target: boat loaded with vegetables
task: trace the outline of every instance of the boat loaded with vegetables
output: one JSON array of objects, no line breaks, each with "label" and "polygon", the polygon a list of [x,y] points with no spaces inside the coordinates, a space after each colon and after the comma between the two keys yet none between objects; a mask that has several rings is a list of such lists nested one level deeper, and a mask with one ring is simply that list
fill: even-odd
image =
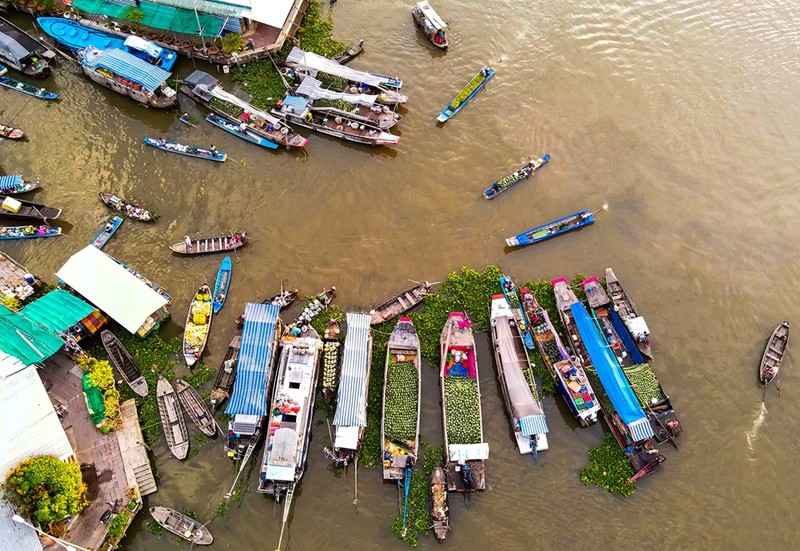
[{"label": "boat loaded with vegetables", "polygon": [[485,462],[489,454],[489,445],[484,440],[483,434],[480,390],[475,343],[470,321],[463,312],[451,312],[441,333],[440,366],[440,380],[442,403],[444,442],[448,490],[466,494],[485,489]]},{"label": "boat loaded with vegetables", "polygon": [[483,192],[483,197],[488,200],[495,198],[496,196],[523,181],[534,174],[550,160],[550,155],[547,154],[537,160],[532,160],[516,171],[500,180],[495,182]]},{"label": "boat loaded with vegetables", "polygon": [[29,225],[27,226],[0,226],[0,240],[30,239],[51,237],[55,236],[62,235],[62,228],[54,226],[41,225],[37,226]]},{"label": "boat loaded with vegetables", "polygon": [[7,69],[4,65],[0,65],[0,86],[1,86],[41,99],[50,100],[54,100],[58,98],[58,94],[46,90],[46,89],[24,82],[17,80],[6,75]]},{"label": "boat loaded with vegetables", "polygon": [[339,322],[334,319],[330,319],[324,332],[323,341],[323,360],[322,391],[323,401],[328,404],[332,403],[334,398],[337,385],[339,362],[339,353],[341,345],[341,331]]},{"label": "boat loaded with vegetables", "polygon": [[437,119],[440,122],[445,122],[457,114],[466,104],[472,100],[475,96],[495,74],[495,70],[487,66],[483,66],[480,70],[465,87],[450,103],[441,113]]},{"label": "boat loaded with vegetables", "polygon": [[329,307],[333,300],[336,290],[335,286],[328,289],[324,289],[321,293],[314,297],[308,297],[306,305],[300,315],[292,323],[288,325],[287,329],[291,330],[296,329],[301,332],[303,331],[303,326],[308,325],[318,316]]},{"label": "boat loaded with vegetables", "polygon": [[206,345],[210,328],[213,312],[211,290],[207,284],[203,284],[198,290],[191,303],[188,314],[183,339],[183,354],[187,365],[191,368],[199,359]]},{"label": "boat loaded with vegetables", "polygon": [[593,213],[588,210],[584,210],[559,219],[540,226],[535,227],[512,237],[507,238],[506,242],[509,247],[519,247],[539,242],[594,223],[595,219]]},{"label": "boat loaded with vegetables", "polygon": [[192,157],[220,162],[224,162],[227,158],[227,154],[219,151],[213,148],[207,148],[200,146],[180,143],[166,140],[162,138],[157,138],[143,137],[144,143],[164,151]]},{"label": "boat loaded with vegetables", "polygon": [[534,343],[527,326],[525,317],[522,310],[517,292],[516,286],[513,281],[509,276],[502,275],[499,279],[500,287],[513,315],[513,318],[517,326],[520,338],[522,339],[526,348],[530,350],[534,349]]},{"label": "boat loaded with vegetables", "polygon": [[148,210],[141,206],[131,202],[112,193],[108,192],[101,192],[99,195],[100,200],[105,203],[108,207],[121,213],[130,218],[143,222],[149,222],[155,219],[154,215]]},{"label": "boat loaded with vegetables", "polygon": [[206,116],[206,120],[215,126],[248,142],[269,149],[278,149],[278,144],[266,138],[261,136],[254,132],[246,125],[242,129],[242,125],[236,123],[228,118],[212,113]]},{"label": "boat loaded with vegetables", "polygon": [[437,465],[432,471],[430,485],[430,515],[432,523],[431,527],[438,542],[443,543],[449,530],[449,511],[448,488],[445,471],[441,466]]}]

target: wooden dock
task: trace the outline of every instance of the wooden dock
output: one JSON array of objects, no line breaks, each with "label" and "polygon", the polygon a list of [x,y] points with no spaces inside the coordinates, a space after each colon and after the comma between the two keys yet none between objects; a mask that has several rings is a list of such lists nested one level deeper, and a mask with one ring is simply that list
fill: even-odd
[{"label": "wooden dock", "polygon": [[125,474],[129,488],[138,488],[140,495],[144,496],[154,493],[158,489],[152,471],[139,422],[134,399],[130,399],[119,405],[123,423],[122,429],[116,431],[123,460]]},{"label": "wooden dock", "polygon": [[26,268],[4,253],[0,251],[0,294],[13,296],[21,302],[33,295],[35,289],[41,282],[35,275],[33,283],[28,283],[25,278],[32,275],[26,269]]}]

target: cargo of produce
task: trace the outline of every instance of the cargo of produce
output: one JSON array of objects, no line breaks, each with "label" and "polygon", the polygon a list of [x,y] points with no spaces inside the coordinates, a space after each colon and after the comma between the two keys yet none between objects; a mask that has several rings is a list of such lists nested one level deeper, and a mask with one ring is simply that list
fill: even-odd
[{"label": "cargo of produce", "polygon": [[413,362],[402,362],[394,364],[390,364],[387,371],[385,407],[384,431],[387,438],[393,438],[397,440],[414,442],[416,438],[417,421],[418,377],[417,371]]},{"label": "cargo of produce", "polygon": [[662,392],[660,385],[655,375],[648,364],[645,363],[623,368],[624,373],[636,395],[641,405],[651,405],[663,401],[665,397]]},{"label": "cargo of produce", "polygon": [[445,401],[444,406],[447,418],[447,435],[449,444],[476,444],[481,442],[481,429],[480,408],[477,381],[470,377],[448,377],[443,378]]},{"label": "cargo of produce", "polygon": [[324,399],[328,402],[332,397],[336,387],[337,372],[340,344],[341,343],[332,341],[324,343],[323,352],[323,375],[322,386]]},{"label": "cargo of produce", "polygon": [[467,85],[454,99],[450,105],[451,109],[456,109],[486,78],[482,73],[478,73]]}]

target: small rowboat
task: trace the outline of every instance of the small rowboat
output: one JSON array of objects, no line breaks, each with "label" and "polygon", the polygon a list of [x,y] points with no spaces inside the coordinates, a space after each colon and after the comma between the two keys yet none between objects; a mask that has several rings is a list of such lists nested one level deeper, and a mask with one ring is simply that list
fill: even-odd
[{"label": "small rowboat", "polygon": [[206,238],[190,239],[188,236],[183,242],[174,244],[169,246],[172,251],[179,254],[193,255],[235,250],[247,243],[248,238],[244,232],[236,232],[232,231],[228,235],[210,238]]},{"label": "small rowboat", "polygon": [[527,349],[532,350],[536,347],[529,331],[518,296],[516,287],[511,277],[504,275],[499,278],[499,283],[506,301],[512,313],[518,331]]},{"label": "small rowboat", "polygon": [[162,376],[158,374],[157,390],[156,394],[159,413],[165,438],[172,454],[178,459],[185,459],[188,453],[189,447],[188,433],[181,408],[172,385]]},{"label": "small rowboat", "polygon": [[30,225],[28,226],[0,226],[0,240],[30,239],[50,237],[62,235],[62,228],[58,227],[45,225],[35,226]]},{"label": "small rowboat", "polygon": [[196,125],[192,123],[191,117],[188,113],[184,113],[179,117],[179,121],[189,126],[196,127]]},{"label": "small rowboat", "polygon": [[533,228],[517,235],[506,239],[506,242],[509,247],[519,247],[539,242],[591,224],[595,221],[594,215],[587,209],[559,219],[544,225]]},{"label": "small rowboat", "polygon": [[[45,206],[41,204],[19,200],[15,200],[22,204],[18,212],[13,212],[0,207],[0,216],[33,219],[39,219],[44,220],[57,219],[61,214],[63,210]],[[8,198],[4,195],[0,195],[0,205]]]},{"label": "small rowboat", "polygon": [[388,321],[418,305],[423,299],[431,288],[432,284],[426,281],[407,290],[390,299],[370,312],[372,325],[379,324]]},{"label": "small rowboat", "polygon": [[176,379],[175,383],[175,387],[178,398],[184,410],[192,421],[206,436],[213,437],[216,433],[216,425],[212,415],[199,394],[190,384],[181,379]]},{"label": "small rowboat", "polygon": [[230,284],[231,272],[231,264],[230,257],[226,256],[223,260],[218,271],[214,292],[213,311],[215,314],[220,311],[225,302]]},{"label": "small rowboat", "polygon": [[438,542],[443,543],[449,530],[449,514],[448,491],[447,482],[444,470],[440,466],[436,466],[433,470],[431,478],[430,490],[431,498],[431,511],[430,511],[434,535]]},{"label": "small rowboat", "polygon": [[[290,305],[297,299],[298,293],[297,289],[292,290],[283,290],[278,294],[262,301],[261,304],[271,304],[277,306],[282,310],[286,308]],[[243,312],[236,320],[236,324],[239,325],[243,324],[246,315]]]},{"label": "small rowboat", "polygon": [[0,176],[0,193],[7,195],[13,195],[26,193],[31,191],[40,187],[40,183],[24,180],[22,175],[9,175],[7,176]]},{"label": "small rowboat", "polygon": [[203,284],[198,290],[192,301],[188,312],[183,339],[183,354],[187,365],[191,368],[199,359],[206,345],[213,315],[211,291],[207,284]]},{"label": "small rowboat", "polygon": [[440,122],[445,122],[457,114],[466,104],[472,100],[479,91],[483,89],[486,84],[495,74],[495,70],[485,65],[473,78],[467,85],[452,101],[441,113],[437,119]]},{"label": "small rowboat", "polygon": [[210,545],[213,541],[213,537],[206,527],[190,517],[172,509],[164,507],[151,507],[150,513],[154,520],[165,529],[196,545]]},{"label": "small rowboat", "polygon": [[123,217],[115,216],[109,220],[90,243],[98,249],[101,249],[107,242],[124,221]]},{"label": "small rowboat", "polygon": [[343,65],[346,64],[357,56],[363,51],[365,39],[360,39],[358,43],[352,45],[342,52],[333,56],[332,59],[338,63]]},{"label": "small rowboat", "polygon": [[110,363],[115,367],[129,387],[138,395],[144,397],[148,396],[148,385],[142,374],[140,369],[133,360],[125,347],[112,332],[108,330],[104,330],[101,334],[101,341],[108,355]]},{"label": "small rowboat", "polygon": [[121,213],[127,217],[143,222],[149,222],[154,220],[155,216],[148,210],[141,206],[130,202],[109,192],[103,192],[99,194],[100,200],[104,202],[109,207]]},{"label": "small rowboat", "polygon": [[216,126],[248,142],[270,149],[277,149],[278,145],[270,141],[247,129],[242,131],[239,125],[228,119],[212,113],[207,116],[206,120]]},{"label": "small rowboat", "polygon": [[227,158],[227,154],[216,150],[213,145],[210,149],[199,146],[183,144],[177,142],[167,141],[162,138],[157,139],[144,136],[143,140],[146,144],[168,152],[175,153],[192,157],[221,162],[224,162]]},{"label": "small rowboat", "polygon": [[43,88],[38,87],[0,74],[0,85],[13,90],[41,99],[50,100],[54,100],[58,98],[58,94],[48,91]]},{"label": "small rowboat", "polygon": [[445,29],[447,25],[431,6],[427,0],[421,0],[412,10],[412,15],[416,23],[434,46],[440,49],[445,50],[449,47]]},{"label": "small rowboat", "polygon": [[516,171],[500,180],[495,182],[483,192],[483,197],[489,201],[501,193],[508,190],[515,185],[523,181],[535,173],[550,160],[551,156],[547,154],[536,160],[532,160]]},{"label": "small rowboat", "polygon": [[760,382],[766,385],[770,383],[778,376],[780,367],[787,348],[789,337],[789,325],[788,321],[783,321],[772,333],[763,354],[759,370],[759,376]]},{"label": "small rowboat", "polygon": [[235,335],[230,343],[225,356],[217,372],[214,382],[210,398],[211,407],[213,412],[229,396],[235,380],[236,372],[236,365],[238,358],[240,348],[241,336]]},{"label": "small rowboat", "polygon": [[24,132],[20,129],[6,125],[0,124],[0,138],[13,139],[20,139],[25,136]]}]

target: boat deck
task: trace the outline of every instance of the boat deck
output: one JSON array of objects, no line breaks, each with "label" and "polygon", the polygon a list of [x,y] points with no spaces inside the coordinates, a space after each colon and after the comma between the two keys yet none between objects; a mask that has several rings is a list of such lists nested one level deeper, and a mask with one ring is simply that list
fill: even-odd
[{"label": "boat deck", "polygon": [[37,277],[32,284],[28,284],[25,280],[26,275],[30,275],[26,268],[4,253],[0,251],[0,294],[13,296],[20,301],[23,301],[31,296],[35,291],[34,287],[40,285],[40,281]]},{"label": "boat deck", "polygon": [[[461,473],[461,466],[457,463],[450,462],[446,467],[446,472],[448,491],[463,493],[471,492],[465,487]],[[485,463],[482,461],[467,461],[466,464],[471,468],[474,481],[474,487],[472,491],[485,490]]]}]

